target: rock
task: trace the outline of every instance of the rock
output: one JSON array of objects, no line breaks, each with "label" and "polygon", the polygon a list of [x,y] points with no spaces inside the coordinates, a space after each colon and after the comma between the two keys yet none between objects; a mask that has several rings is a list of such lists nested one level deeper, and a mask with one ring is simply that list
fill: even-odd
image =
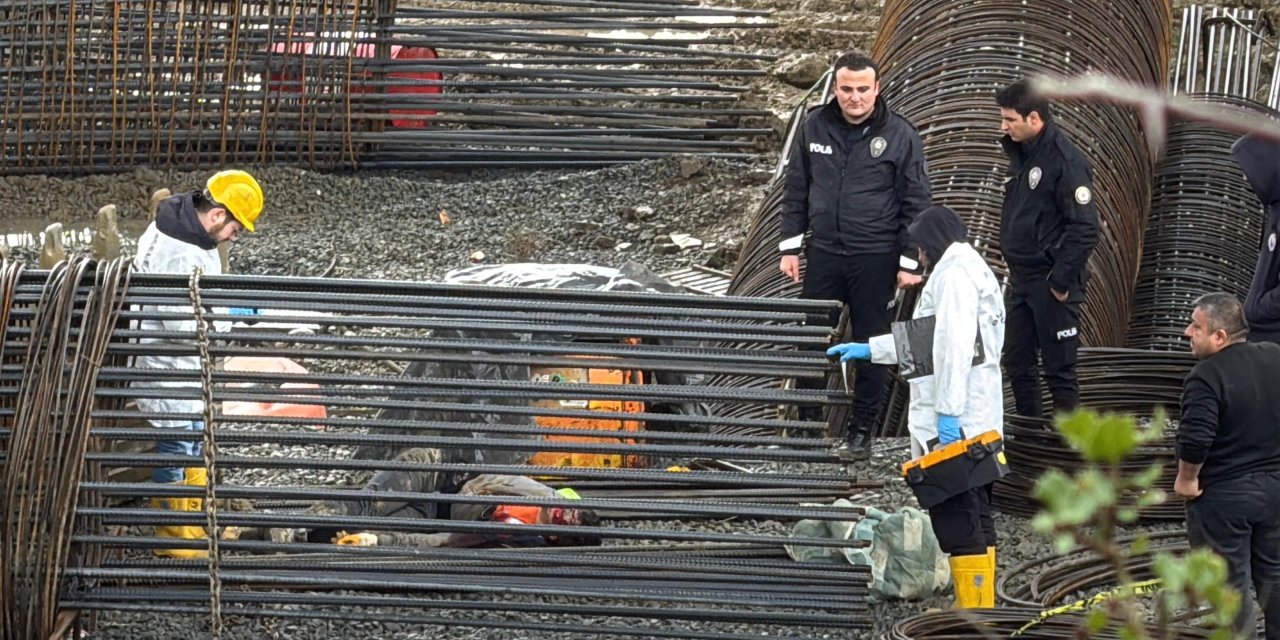
[{"label": "rock", "polygon": [[166,188],[162,188],[152,193],[150,198],[148,210],[148,222],[154,221],[156,216],[158,206],[161,201],[168,198],[172,195],[170,190]]},{"label": "rock", "polygon": [[639,236],[639,240],[647,242],[653,240],[656,236],[655,230],[651,229],[645,229],[640,232]]},{"label": "rock", "polygon": [[614,246],[615,250],[622,251],[628,249],[634,245],[630,242],[623,242]]},{"label": "rock", "polygon": [[67,252],[63,243],[63,225],[56,222],[49,225],[43,233],[42,248],[38,261],[40,269],[49,269],[67,258]]},{"label": "rock", "polygon": [[644,205],[640,205],[623,212],[621,217],[625,221],[641,222],[649,220],[653,218],[655,212],[652,206]]},{"label": "rock", "polygon": [[485,252],[477,250],[470,254],[468,258],[471,262],[476,263],[482,262],[486,257]]},{"label": "rock", "polygon": [[602,235],[595,238],[592,243],[592,247],[599,249],[607,249],[615,247],[617,244],[617,240],[608,236]]},{"label": "rock", "polygon": [[778,79],[792,86],[803,89],[808,89],[817,82],[830,66],[830,60],[828,55],[815,53],[802,53],[784,57],[775,67],[774,74]]},{"label": "rock", "polygon": [[117,209],[115,205],[109,204],[102,207],[97,213],[93,236],[90,246],[91,256],[96,260],[111,260],[120,256],[121,250],[121,244],[117,224]]},{"label": "rock", "polygon": [[702,174],[706,166],[706,162],[704,158],[693,156],[681,157],[678,162],[678,173],[682,178],[687,179]]},{"label": "rock", "polygon": [[671,233],[669,236],[673,244],[681,250],[685,250],[702,246],[704,241],[695,238],[688,234],[682,233]]},{"label": "rock", "polygon": [[588,232],[601,230],[602,226],[600,223],[592,221],[577,221],[573,223],[573,228],[580,231]]},{"label": "rock", "polygon": [[663,255],[672,255],[680,253],[682,249],[674,244],[658,244],[653,247],[654,254]]}]

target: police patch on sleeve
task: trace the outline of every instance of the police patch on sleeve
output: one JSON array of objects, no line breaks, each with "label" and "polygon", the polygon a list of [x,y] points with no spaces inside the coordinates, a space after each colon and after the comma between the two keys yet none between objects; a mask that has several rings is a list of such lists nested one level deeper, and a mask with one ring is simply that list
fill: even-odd
[{"label": "police patch on sleeve", "polygon": [[1091,202],[1092,196],[1090,189],[1085,186],[1080,186],[1075,192],[1075,199],[1078,204],[1082,205],[1086,205]]},{"label": "police patch on sleeve", "polygon": [[1032,190],[1036,189],[1042,177],[1042,169],[1038,166],[1032,168],[1029,173],[1029,185]]}]

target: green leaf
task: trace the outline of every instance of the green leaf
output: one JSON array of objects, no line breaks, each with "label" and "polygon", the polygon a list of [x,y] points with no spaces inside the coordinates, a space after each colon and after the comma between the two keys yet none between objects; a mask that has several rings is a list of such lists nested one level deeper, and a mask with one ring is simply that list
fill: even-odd
[{"label": "green leaf", "polygon": [[1057,427],[1072,448],[1080,452],[1086,461],[1110,464],[1118,463],[1130,454],[1139,443],[1139,432],[1133,417],[1109,413],[1101,415],[1088,410],[1079,410],[1062,416],[1058,420]]},{"label": "green leaf", "polygon": [[1164,470],[1164,465],[1156,463],[1134,476],[1130,480],[1130,486],[1144,488],[1148,488],[1154,485],[1160,478]]},{"label": "green leaf", "polygon": [[1092,609],[1086,616],[1085,625],[1090,635],[1095,634],[1105,629],[1109,621],[1109,617],[1107,613],[1104,609]]},{"label": "green leaf", "polygon": [[1143,534],[1135,538],[1131,544],[1130,548],[1132,556],[1137,556],[1145,554],[1149,548],[1150,544],[1150,536]]}]

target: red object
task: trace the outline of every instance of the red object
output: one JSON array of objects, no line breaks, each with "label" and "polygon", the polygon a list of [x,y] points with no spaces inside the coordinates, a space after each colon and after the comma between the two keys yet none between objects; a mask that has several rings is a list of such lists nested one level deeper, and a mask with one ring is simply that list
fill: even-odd
[{"label": "red object", "polygon": [[493,521],[501,523],[512,524],[537,524],[541,508],[536,506],[512,505],[499,505],[495,510],[492,517]]},{"label": "red object", "polygon": [[[402,82],[406,80],[414,80],[439,82],[443,77],[443,73],[435,71],[394,71],[387,74],[387,80],[397,82],[386,87],[386,94],[403,94],[418,95],[443,93],[439,84]],[[306,34],[288,44],[288,55],[299,55],[307,57],[344,57],[350,46],[345,42],[329,42],[317,43],[311,40],[315,34]],[[306,61],[304,60],[301,77],[294,77],[284,72],[272,74],[267,82],[270,93],[302,94],[306,92]],[[414,118],[391,118],[391,126],[396,128],[411,129],[427,128],[427,116],[435,115],[437,111],[426,109],[389,109],[391,115],[408,115]],[[433,60],[438,57],[436,51],[429,47],[411,47],[392,44],[390,48],[390,59],[395,60]],[[378,46],[370,43],[359,43],[354,45],[353,58],[375,58]],[[360,83],[361,77],[356,75],[352,80],[351,93],[370,93],[376,89]],[[272,53],[286,54],[286,43],[280,42],[272,45]]]}]

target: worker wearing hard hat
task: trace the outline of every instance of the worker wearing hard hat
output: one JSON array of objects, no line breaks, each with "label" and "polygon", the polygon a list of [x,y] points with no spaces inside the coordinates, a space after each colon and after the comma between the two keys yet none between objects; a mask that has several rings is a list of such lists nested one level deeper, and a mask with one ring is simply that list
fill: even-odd
[{"label": "worker wearing hard hat", "polygon": [[[241,170],[228,170],[213,174],[203,189],[171,196],[159,203],[154,220],[140,237],[132,267],[139,273],[189,275],[198,268],[206,275],[222,274],[218,245],[236,241],[243,230],[254,231],[264,203],[263,191],[253,176]],[[159,454],[192,456],[201,454],[204,404],[190,392],[199,384],[194,373],[189,379],[136,383],[133,388],[142,390],[137,400],[138,407],[153,426],[173,429],[182,432],[180,439],[156,441],[156,449]],[[192,310],[189,306],[143,306],[142,311],[149,314],[173,313],[173,318],[141,320],[141,330],[153,332],[174,332],[189,336],[196,330]],[[148,355],[137,356],[133,366],[141,369],[196,370],[201,366],[198,355]],[[185,467],[163,467],[153,470],[153,482],[202,486],[207,482],[206,470],[201,466]],[[153,499],[153,506],[178,511],[199,511],[203,506],[200,498],[169,497]],[[156,536],[189,539],[205,539],[204,528],[196,526],[157,526]],[[192,549],[158,550],[158,554],[182,558],[203,557],[204,552]],[[142,338],[141,344],[189,343],[189,339]],[[225,329],[225,323],[215,323],[215,328]]]},{"label": "worker wearing hard hat", "polygon": [[[888,364],[901,363],[906,349],[927,345],[930,358],[922,355],[926,349],[917,349],[922,361],[914,363],[918,376],[910,378],[910,401],[908,421],[913,457],[919,459],[932,450],[994,431],[997,436],[1003,433],[1002,377],[999,360],[1004,340],[1005,309],[999,283],[982,256],[968,243],[968,231],[960,217],[948,207],[933,206],[920,213],[909,229],[910,244],[918,249],[921,262],[931,270],[913,316],[918,320],[933,318],[932,333],[916,344],[916,336],[907,332],[902,336],[909,346],[898,344],[899,331],[871,338],[867,343],[848,343],[832,347],[827,353],[845,361],[868,360]],[[928,507],[932,525],[942,551],[949,554],[958,607],[965,608],[994,607],[995,531],[990,509],[991,485],[949,487],[948,498]]]}]

